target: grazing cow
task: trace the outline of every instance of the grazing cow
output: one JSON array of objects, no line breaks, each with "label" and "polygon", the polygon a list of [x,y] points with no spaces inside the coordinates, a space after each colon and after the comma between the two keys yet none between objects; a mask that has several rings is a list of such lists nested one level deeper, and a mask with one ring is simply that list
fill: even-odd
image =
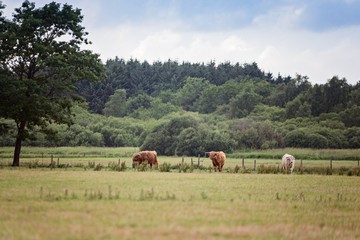
[{"label": "grazing cow", "polygon": [[208,154],[211,160],[214,168],[215,173],[217,168],[218,169],[220,173],[222,171],[226,158],[226,156],[224,152],[220,151],[219,152],[211,151],[212,152],[208,152]]},{"label": "grazing cow", "polygon": [[282,169],[286,170],[287,171],[291,170],[290,171],[292,174],[295,164],[295,160],[294,156],[290,155],[286,153],[282,158]]},{"label": "grazing cow", "polygon": [[158,168],[157,153],[156,151],[142,151],[140,152],[132,154],[133,168],[135,168],[135,166],[143,163],[144,162],[151,165],[150,166],[151,168],[153,164],[157,168]]}]

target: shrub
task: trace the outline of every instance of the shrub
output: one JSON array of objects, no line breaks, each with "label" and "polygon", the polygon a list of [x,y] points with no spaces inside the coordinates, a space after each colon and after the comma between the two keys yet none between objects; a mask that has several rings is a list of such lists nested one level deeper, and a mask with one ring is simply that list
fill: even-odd
[{"label": "shrub", "polygon": [[120,159],[118,163],[112,162],[108,164],[109,169],[115,171],[125,171],[127,167],[126,166],[126,162],[124,161],[125,162],[120,162]]},{"label": "shrub", "polygon": [[269,174],[270,173],[276,174],[280,172],[280,168],[279,170],[278,166],[266,166],[263,164],[261,164],[257,169],[257,173]]},{"label": "shrub", "polygon": [[142,162],[144,163],[138,164],[136,170],[137,168],[137,171],[143,172],[147,171],[149,167],[148,166],[147,162]]},{"label": "shrub", "polygon": [[99,163],[94,167],[94,171],[101,171],[103,167],[104,166],[100,163]]},{"label": "shrub", "polygon": [[159,165],[159,171],[162,172],[170,172],[171,168],[171,164],[170,163],[166,163],[166,162],[164,163]]},{"label": "shrub", "polygon": [[190,171],[188,172],[193,172],[194,168],[194,166],[187,163],[182,163],[184,164],[178,164],[177,166],[179,173],[184,172],[184,173]]},{"label": "shrub", "polygon": [[305,132],[301,129],[297,129],[290,132],[284,137],[285,145],[287,147],[307,147],[307,137]]},{"label": "shrub", "polygon": [[323,136],[317,133],[313,133],[308,135],[308,147],[313,148],[318,148],[322,149],[323,148],[327,148],[328,146],[328,139]]},{"label": "shrub", "polygon": [[95,168],[95,162],[90,162],[89,160],[88,165],[88,167],[91,168]]}]

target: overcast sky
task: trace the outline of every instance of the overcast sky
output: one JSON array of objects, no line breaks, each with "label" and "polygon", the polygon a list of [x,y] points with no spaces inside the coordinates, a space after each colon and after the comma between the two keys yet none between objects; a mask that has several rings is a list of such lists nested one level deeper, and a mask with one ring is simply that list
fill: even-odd
[{"label": "overcast sky", "polygon": [[[360,0],[197,0],[55,0],[60,3],[67,3],[81,9],[84,16],[83,25],[89,33],[89,38],[93,43],[89,48],[100,55],[103,61],[117,57],[127,60],[131,58],[150,62],[171,60],[207,63],[211,61],[218,63],[229,61],[233,63],[248,63],[257,62],[260,68],[266,72],[277,74],[294,76],[298,74],[309,77],[310,82],[323,84],[334,75],[347,79],[348,83],[354,84],[360,81]],[[2,0],[6,6],[5,13],[10,18],[14,8],[21,6],[22,0]],[[51,1],[41,0],[33,0],[38,8]]]}]

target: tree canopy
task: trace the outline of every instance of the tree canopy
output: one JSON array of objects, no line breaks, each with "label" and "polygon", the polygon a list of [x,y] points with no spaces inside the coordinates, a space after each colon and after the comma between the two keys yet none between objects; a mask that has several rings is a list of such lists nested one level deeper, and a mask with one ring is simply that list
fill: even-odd
[{"label": "tree canopy", "polygon": [[13,163],[14,167],[19,165],[19,156],[21,148],[21,142],[29,136],[29,131],[36,126],[44,127],[51,122],[71,124],[71,109],[74,101],[82,100],[76,93],[74,83],[83,80],[99,81],[105,78],[105,69],[98,56],[88,50],[82,50],[81,46],[90,43],[86,37],[88,33],[81,25],[83,18],[80,9],[75,9],[70,5],[66,4],[62,5],[54,2],[47,4],[37,9],[34,2],[24,1],[21,7],[16,8],[11,21],[1,16],[0,23],[0,88],[2,89],[0,97],[0,116],[4,118],[13,119],[17,127],[17,132]]}]

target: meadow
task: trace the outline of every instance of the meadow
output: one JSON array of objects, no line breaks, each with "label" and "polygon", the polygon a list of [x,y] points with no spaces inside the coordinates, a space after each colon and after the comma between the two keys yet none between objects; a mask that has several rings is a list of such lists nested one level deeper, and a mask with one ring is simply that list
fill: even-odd
[{"label": "meadow", "polygon": [[[130,168],[130,158],[128,153],[135,149],[75,149],[47,149],[51,155],[60,150],[62,155],[52,155],[55,163],[59,156],[59,164],[49,168],[49,155],[40,153],[46,149],[24,148],[24,154],[28,151],[28,157],[22,158],[20,167],[14,168],[7,166],[9,161],[6,150],[0,149],[0,239],[250,239],[360,239],[360,226],[357,221],[360,217],[360,177],[346,174],[317,174],[296,172],[292,174],[278,173],[261,174],[253,169],[253,159],[245,159],[247,171],[234,172],[236,165],[241,165],[241,160],[237,158],[228,158],[226,171],[219,173],[208,170],[209,160],[204,158],[202,163],[205,167],[181,172],[173,168],[169,173],[153,169],[142,171]],[[182,161],[182,157],[167,157],[159,156],[160,165],[168,162],[174,166]],[[339,167],[357,168],[357,161],[333,161],[333,165],[340,162]],[[256,159],[259,165],[274,166],[280,161],[276,159]],[[113,170],[107,163],[126,162],[127,167],[121,171]],[[304,160],[304,165],[322,168],[321,164],[322,160]],[[95,166],[89,167],[94,160],[96,165],[100,163],[105,167],[94,172]],[[89,154],[90,150],[94,152],[102,151],[106,154]],[[190,158],[185,158],[184,162],[188,163]],[[30,165],[38,160],[38,165]],[[324,169],[328,165],[324,160]],[[198,160],[194,156],[193,163]]]}]

